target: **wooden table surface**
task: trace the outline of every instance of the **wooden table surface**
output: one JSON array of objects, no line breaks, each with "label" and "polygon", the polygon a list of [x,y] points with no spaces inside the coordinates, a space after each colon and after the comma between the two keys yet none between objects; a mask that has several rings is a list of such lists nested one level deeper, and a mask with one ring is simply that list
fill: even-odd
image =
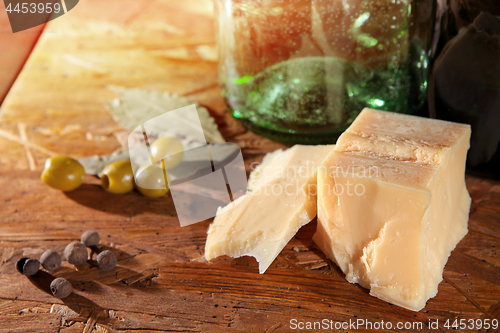
[{"label": "wooden table surface", "polygon": [[[106,88],[109,84],[174,92],[191,98],[208,107],[226,140],[240,144],[247,167],[267,153],[283,146],[246,131],[228,115],[217,84],[217,61],[214,38],[211,0],[105,0],[83,0],[71,12],[48,24],[29,59],[1,107],[0,128],[0,332],[153,332],[174,331],[217,332],[221,331],[262,332],[290,331],[293,318],[299,322],[330,320],[347,322],[360,319],[381,322],[423,322],[423,331],[433,331],[426,323],[439,319],[439,331],[450,331],[443,326],[447,319],[500,319],[500,188],[500,182],[467,176],[467,185],[473,200],[468,233],[449,258],[437,296],[420,312],[412,312],[371,297],[365,289],[347,282],[339,269],[320,252],[310,239],[316,227],[315,221],[302,228],[263,276],[259,274],[254,258],[223,258],[207,263],[203,258],[208,221],[181,228],[170,196],[154,200],[143,197],[135,192],[120,196],[104,193],[95,177],[87,176],[84,185],[74,192],[64,193],[48,188],[38,179],[46,158],[57,153],[76,157],[109,153],[120,147],[119,137],[126,132],[113,121],[103,103],[117,96]],[[107,273],[85,266],[78,269],[66,263],[53,275],[68,278],[76,291],[64,301],[47,294],[48,276],[31,279],[19,275],[13,266],[20,256],[38,256],[46,249],[63,250],[66,244],[79,238],[82,232],[91,228],[100,232],[103,244],[116,253],[119,261],[116,269]]]}]

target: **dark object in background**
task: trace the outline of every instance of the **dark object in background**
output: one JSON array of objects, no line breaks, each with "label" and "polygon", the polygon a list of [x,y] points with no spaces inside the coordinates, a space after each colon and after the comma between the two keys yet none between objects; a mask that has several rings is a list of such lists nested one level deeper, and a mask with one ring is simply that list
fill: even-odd
[{"label": "dark object in background", "polygon": [[441,18],[439,41],[437,47],[437,55],[439,55],[446,43],[456,36],[461,28],[467,28],[476,18],[482,11],[493,15],[500,16],[500,1],[496,0],[444,0],[448,5]]},{"label": "dark object in background", "polygon": [[[467,28],[462,28],[456,36],[448,42],[435,63],[429,89],[429,109],[431,117],[458,122],[471,124],[472,128],[471,147],[469,151],[467,162],[470,169],[487,173],[495,177],[500,177],[500,155],[499,151],[500,133],[500,17],[482,11]],[[461,24],[465,24],[468,16],[464,14],[459,17]],[[455,3],[464,3],[464,1],[455,1]]]},{"label": "dark object in background", "polygon": [[495,15],[500,15],[500,3],[496,0],[451,0],[449,4],[449,8],[453,14],[454,19],[455,27],[457,31],[464,27],[469,26],[481,12],[486,12]]}]

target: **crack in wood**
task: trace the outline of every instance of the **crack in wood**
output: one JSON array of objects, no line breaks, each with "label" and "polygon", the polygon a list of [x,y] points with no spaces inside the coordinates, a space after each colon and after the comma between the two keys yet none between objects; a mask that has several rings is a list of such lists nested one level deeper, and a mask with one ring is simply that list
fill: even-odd
[{"label": "crack in wood", "polygon": [[202,87],[201,87],[178,94],[181,96],[188,96],[200,93],[217,87],[219,86],[219,84],[218,82],[215,82],[211,83]]},{"label": "crack in wood", "polygon": [[0,261],[0,267],[2,267],[4,263],[8,262],[13,256],[15,251],[15,249],[13,248],[4,248],[3,250],[2,257]]},{"label": "crack in wood", "polygon": [[[28,161],[29,169],[32,171],[36,170],[36,160],[34,156],[29,147],[25,146],[26,156]],[[18,129],[21,140],[26,143],[30,143],[29,142],[27,131],[27,127],[25,123],[18,123]]]},{"label": "crack in wood", "polygon": [[271,333],[275,331],[277,329],[282,326],[281,323],[276,323],[265,330],[265,333]]},{"label": "crack in wood", "polygon": [[491,319],[492,319],[492,316],[485,310],[481,307],[479,303],[478,303],[471,297],[454,283],[449,279],[443,277],[443,279],[460,293],[470,302],[479,310],[484,314]]},{"label": "crack in wood", "polygon": [[488,234],[475,230],[469,228],[469,233],[472,233],[480,235],[483,237],[490,238],[492,238],[496,240],[500,240],[500,237],[492,234]]}]

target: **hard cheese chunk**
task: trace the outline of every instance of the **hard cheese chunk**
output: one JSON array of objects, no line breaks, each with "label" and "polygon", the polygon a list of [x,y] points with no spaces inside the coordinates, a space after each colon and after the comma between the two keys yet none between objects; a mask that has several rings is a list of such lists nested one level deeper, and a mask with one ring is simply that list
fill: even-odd
[{"label": "hard cheese chunk", "polygon": [[261,164],[250,175],[248,193],[226,207],[219,209],[214,221],[209,229],[205,250],[205,258],[209,260],[222,255],[227,255],[235,258],[246,255],[255,257],[259,263],[259,272],[264,273],[285,246],[301,227],[309,222],[315,217],[317,212],[316,197],[317,168],[333,149],[334,145],[324,146],[303,146],[297,145],[285,151],[280,150],[267,155]]},{"label": "hard cheese chunk", "polygon": [[337,142],[337,145],[318,170],[318,228],[313,240],[344,272],[348,281],[370,289],[371,295],[408,309],[417,311],[423,308],[427,300],[436,295],[446,261],[458,242],[466,235],[470,200],[464,181],[465,161],[469,144],[470,126],[380,111],[365,109]]}]

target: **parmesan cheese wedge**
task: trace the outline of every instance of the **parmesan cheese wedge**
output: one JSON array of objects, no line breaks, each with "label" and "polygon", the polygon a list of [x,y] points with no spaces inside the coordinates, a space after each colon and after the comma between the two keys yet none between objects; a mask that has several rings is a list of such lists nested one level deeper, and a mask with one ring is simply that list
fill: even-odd
[{"label": "parmesan cheese wedge", "polygon": [[334,147],[333,145],[315,146],[305,146],[297,145],[284,151],[280,150],[267,155],[259,166],[251,173],[246,194],[227,206],[218,210],[215,218],[209,229],[205,250],[205,258],[209,260],[223,255],[227,255],[235,258],[246,255],[255,257],[259,263],[259,273],[264,273],[285,246],[301,227],[310,222],[316,216],[317,210],[316,191],[317,170],[319,166]]},{"label": "parmesan cheese wedge", "polygon": [[318,173],[318,227],[313,239],[323,252],[337,264],[345,274],[348,281],[370,289],[370,294],[381,299],[411,310],[418,311],[424,307],[428,299],[436,295],[444,267],[451,252],[467,232],[468,215],[471,201],[464,180],[466,154],[469,147],[470,127],[466,125],[380,111],[365,109],[339,139],[336,146],[320,167]]}]

